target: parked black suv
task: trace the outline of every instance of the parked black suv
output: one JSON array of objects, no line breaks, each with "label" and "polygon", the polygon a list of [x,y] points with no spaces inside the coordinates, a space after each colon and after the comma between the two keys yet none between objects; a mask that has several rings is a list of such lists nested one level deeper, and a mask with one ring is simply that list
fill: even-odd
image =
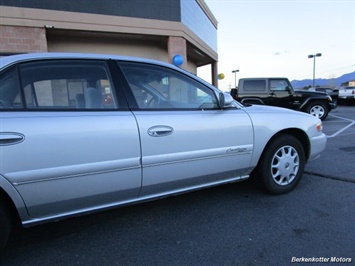
[{"label": "parked black suv", "polygon": [[337,107],[336,103],[332,102],[332,98],[327,94],[323,92],[300,90],[294,90],[291,84],[287,78],[243,78],[239,80],[238,90],[234,89],[231,90],[231,94],[233,98],[244,104],[259,104],[277,106],[301,111],[306,112],[323,120],[326,118],[329,112]]}]

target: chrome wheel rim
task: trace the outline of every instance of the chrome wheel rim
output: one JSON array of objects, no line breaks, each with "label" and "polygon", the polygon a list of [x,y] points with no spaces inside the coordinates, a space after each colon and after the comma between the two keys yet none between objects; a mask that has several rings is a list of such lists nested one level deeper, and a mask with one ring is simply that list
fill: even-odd
[{"label": "chrome wheel rim", "polygon": [[271,174],[274,182],[281,186],[285,186],[291,183],[296,177],[299,170],[300,164],[300,160],[299,155],[296,149],[291,146],[283,146],[277,151],[272,159],[271,164]]},{"label": "chrome wheel rim", "polygon": [[323,107],[319,105],[315,105],[317,106],[313,106],[310,110],[310,114],[318,118],[321,118],[325,113],[325,111]]}]

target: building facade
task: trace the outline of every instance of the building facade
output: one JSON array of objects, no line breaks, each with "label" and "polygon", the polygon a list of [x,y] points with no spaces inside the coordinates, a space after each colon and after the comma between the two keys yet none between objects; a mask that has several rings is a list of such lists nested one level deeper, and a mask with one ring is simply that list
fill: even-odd
[{"label": "building facade", "polygon": [[213,84],[217,86],[217,21],[203,0],[89,0],[64,0],[58,1],[24,0],[0,0],[0,57],[12,54],[34,52],[81,52],[115,54],[143,57],[173,63],[177,55],[182,59],[178,64],[183,68],[195,74],[199,66],[211,65],[211,79]]}]

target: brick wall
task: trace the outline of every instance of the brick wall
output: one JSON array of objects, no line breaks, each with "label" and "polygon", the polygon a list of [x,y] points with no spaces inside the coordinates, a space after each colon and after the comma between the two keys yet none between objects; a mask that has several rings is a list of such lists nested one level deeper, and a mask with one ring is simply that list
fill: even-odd
[{"label": "brick wall", "polygon": [[47,52],[47,48],[46,33],[44,28],[22,27],[6,26],[0,25],[0,54],[4,54],[38,52]]},{"label": "brick wall", "polygon": [[170,59],[169,63],[173,63],[172,60],[175,55],[179,54],[183,56],[184,60],[183,64],[180,67],[184,69],[188,68],[187,67],[187,54],[186,41],[184,38],[180,37],[176,37],[170,36],[168,39],[168,54]]}]

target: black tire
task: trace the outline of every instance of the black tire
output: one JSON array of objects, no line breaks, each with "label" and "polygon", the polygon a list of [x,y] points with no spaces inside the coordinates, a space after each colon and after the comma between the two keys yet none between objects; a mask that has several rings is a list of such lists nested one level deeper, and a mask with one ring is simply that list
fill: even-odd
[{"label": "black tire", "polygon": [[10,213],[7,206],[6,205],[3,198],[2,198],[0,194],[0,252],[3,250],[5,246],[7,241],[10,234],[11,228],[11,218]]},{"label": "black tire", "polygon": [[297,185],[301,179],[304,171],[305,163],[305,152],[299,140],[290,135],[281,135],[269,143],[263,153],[256,170],[256,177],[266,191],[272,194],[283,194],[292,191]]},{"label": "black tire", "polygon": [[328,114],[328,109],[324,103],[319,101],[314,101],[316,102],[312,102],[306,106],[306,112],[322,120],[325,120]]}]

